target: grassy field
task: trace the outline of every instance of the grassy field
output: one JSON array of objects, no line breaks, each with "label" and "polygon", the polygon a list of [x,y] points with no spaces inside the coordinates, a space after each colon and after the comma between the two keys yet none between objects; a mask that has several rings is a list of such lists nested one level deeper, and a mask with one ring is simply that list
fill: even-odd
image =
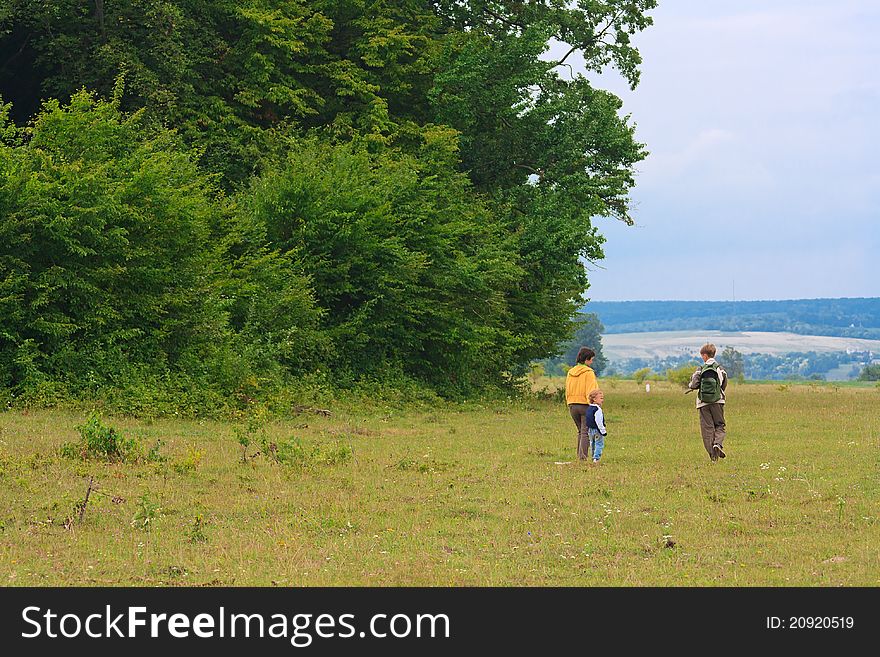
[{"label": "grassy field", "polygon": [[[632,381],[604,382],[609,435],[601,465],[573,462],[576,433],[563,403],[536,401],[406,412],[375,407],[354,411],[334,408],[332,416],[309,415],[265,425],[266,442],[275,444],[285,463],[260,455],[242,462],[241,427],[222,422],[103,419],[148,450],[163,441],[150,459],[115,463],[60,456],[61,444],[79,439],[77,428],[87,417],[55,411],[0,413],[0,580],[5,585],[395,585],[830,586],[880,586],[880,390],[876,387],[733,385],[729,392],[727,458],[713,465],[702,448],[693,398],[664,383],[653,383],[650,395]],[[255,454],[260,430],[254,429],[248,454]],[[91,477],[96,488],[82,508]]]}]

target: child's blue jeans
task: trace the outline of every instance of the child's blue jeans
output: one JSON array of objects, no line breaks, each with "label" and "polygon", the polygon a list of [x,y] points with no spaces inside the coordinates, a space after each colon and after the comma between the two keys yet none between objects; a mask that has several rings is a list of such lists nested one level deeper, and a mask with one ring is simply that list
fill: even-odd
[{"label": "child's blue jeans", "polygon": [[605,437],[598,430],[590,428],[588,432],[590,443],[590,450],[592,453],[592,459],[597,462],[600,458],[604,448]]}]

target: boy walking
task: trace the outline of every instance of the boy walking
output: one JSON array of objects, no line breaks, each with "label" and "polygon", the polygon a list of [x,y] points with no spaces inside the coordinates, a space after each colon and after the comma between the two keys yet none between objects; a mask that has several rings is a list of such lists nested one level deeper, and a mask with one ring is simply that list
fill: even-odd
[{"label": "boy walking", "polygon": [[598,389],[598,384],[595,373],[590,366],[595,356],[595,352],[587,347],[581,347],[576,358],[577,364],[568,371],[566,378],[566,399],[571,416],[578,430],[577,456],[579,460],[588,460],[589,454],[590,440],[586,418],[589,402],[588,396],[591,391]]},{"label": "boy walking", "polygon": [[723,447],[723,442],[726,435],[726,426],[724,416],[725,393],[728,376],[715,359],[716,349],[715,344],[707,343],[700,348],[700,356],[705,363],[694,372],[688,385],[689,390],[697,390],[696,406],[699,412],[701,433],[705,449],[713,462],[726,457]]}]

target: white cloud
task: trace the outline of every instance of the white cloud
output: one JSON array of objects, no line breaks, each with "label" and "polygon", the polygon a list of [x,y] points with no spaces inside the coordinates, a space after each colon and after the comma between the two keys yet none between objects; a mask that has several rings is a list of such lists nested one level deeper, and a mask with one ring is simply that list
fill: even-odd
[{"label": "white cloud", "polygon": [[[880,229],[877,222],[880,203],[880,125],[875,118],[880,101],[880,48],[874,37],[880,30],[880,2],[782,1],[771,3],[747,0],[733,4],[684,1],[662,3],[655,13],[655,25],[634,40],[644,59],[641,85],[633,92],[616,75],[591,76],[596,85],[612,90],[624,99],[624,109],[637,125],[637,136],[652,154],[640,164],[635,192],[637,228],[600,222],[600,229],[607,236],[605,269],[593,273],[590,295],[597,299],[656,298],[700,298],[678,263],[715,244],[729,257],[728,266],[742,277],[742,298],[783,298],[829,296],[870,296],[880,294]],[[820,261],[827,275],[814,275]]]},{"label": "white cloud", "polygon": [[726,143],[735,142],[735,136],[732,132],[719,128],[711,128],[701,131],[678,151],[665,152],[649,157],[641,168],[641,172],[651,172],[652,176],[661,179],[678,176],[695,164],[699,164],[708,158],[716,157]]}]

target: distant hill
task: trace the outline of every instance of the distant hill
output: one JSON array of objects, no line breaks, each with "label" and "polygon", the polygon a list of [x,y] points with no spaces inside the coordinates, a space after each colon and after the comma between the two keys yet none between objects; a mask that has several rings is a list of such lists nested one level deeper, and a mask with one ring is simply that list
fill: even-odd
[{"label": "distant hill", "polygon": [[868,298],[809,299],[757,301],[717,301],[711,302],[689,301],[652,301],[590,302],[581,310],[597,314],[605,328],[605,334],[668,331],[698,331],[702,330],[788,332],[803,335],[830,336],[869,339],[880,339],[880,297]]}]

